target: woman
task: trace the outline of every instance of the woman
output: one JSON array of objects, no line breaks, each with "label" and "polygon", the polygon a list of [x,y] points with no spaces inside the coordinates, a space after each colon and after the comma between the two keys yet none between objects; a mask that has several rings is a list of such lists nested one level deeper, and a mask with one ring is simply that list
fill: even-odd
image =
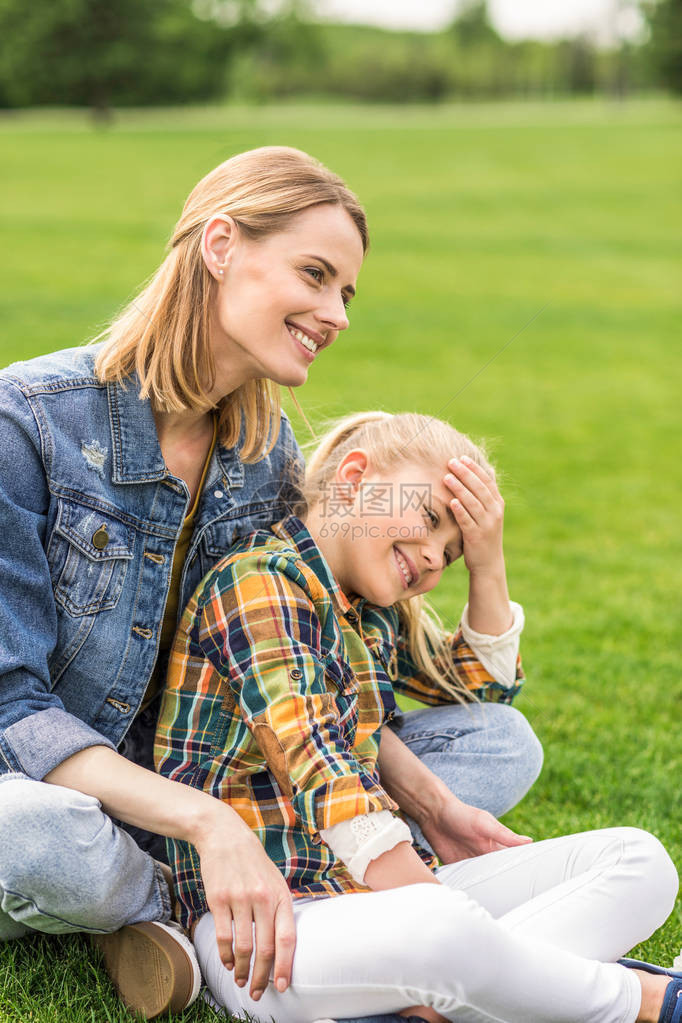
[{"label": "woman", "polygon": [[[99,936],[106,963],[126,1002],[149,1015],[190,1004],[198,989],[198,972],[190,945],[167,923],[171,910],[169,873],[138,830],[189,842],[197,848],[211,910],[255,922],[252,984],[262,987],[272,967],[279,989],[289,983],[294,941],[290,895],[279,873],[232,811],[207,795],[158,777],[150,771],[152,737],[166,660],[178,613],[202,577],[240,536],[282,517],[301,462],[299,452],[272,385],[299,386],[318,355],[348,326],[347,310],[368,243],[365,213],[342,181],[307,155],[287,148],[267,148],[242,154],[222,164],[194,187],[171,239],[170,252],[148,286],[118,318],[97,346],[61,352],[10,367],[0,375],[0,489],[2,581],[0,585],[0,737],[1,888],[0,938],[9,939],[31,931],[88,931]],[[446,738],[463,733],[462,748],[505,743],[508,764],[521,768],[507,788],[502,778],[495,787],[511,805],[539,771],[538,745],[521,717],[507,708],[490,708],[489,722],[479,717],[462,730],[441,719],[430,727]],[[384,781],[442,858],[449,859],[462,838],[452,824],[449,799],[439,791],[438,811],[425,811],[423,797],[433,783],[429,771],[406,786],[399,771],[406,747],[388,735]],[[239,943],[235,975],[246,980],[252,955],[250,925]],[[429,729],[419,714],[415,735],[429,754]],[[479,755],[470,774],[478,784]]]}]

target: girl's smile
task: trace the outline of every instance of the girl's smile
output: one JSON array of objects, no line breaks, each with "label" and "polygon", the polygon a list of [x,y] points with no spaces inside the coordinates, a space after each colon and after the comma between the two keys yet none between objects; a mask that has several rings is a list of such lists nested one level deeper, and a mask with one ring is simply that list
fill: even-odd
[{"label": "girl's smile", "polygon": [[339,466],[336,479],[339,496],[328,510],[322,502],[312,508],[307,521],[308,527],[323,553],[344,593],[359,595],[380,606],[388,606],[401,599],[430,591],[438,583],[444,568],[462,555],[462,535],[448,504],[452,496],[443,482],[445,467],[405,464],[391,473],[381,474],[372,470],[364,450],[349,452]]},{"label": "girl's smile", "polygon": [[408,589],[411,584],[417,581],[419,575],[412,561],[396,546],[393,548],[403,581],[405,589]]}]

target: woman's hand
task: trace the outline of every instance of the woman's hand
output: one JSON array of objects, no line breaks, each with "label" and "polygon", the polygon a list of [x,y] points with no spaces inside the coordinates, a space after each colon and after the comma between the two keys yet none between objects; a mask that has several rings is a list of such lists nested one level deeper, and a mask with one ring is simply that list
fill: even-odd
[{"label": "woman's hand", "polygon": [[467,457],[448,462],[450,471],[443,480],[454,495],[450,504],[453,514],[462,534],[464,560],[470,575],[468,616],[470,628],[484,635],[502,635],[513,625],[513,616],[510,608],[503,549],[504,502],[493,477]]},{"label": "woman's hand", "polygon": [[215,819],[208,822],[195,842],[200,858],[200,867],[208,904],[214,918],[217,943],[221,960],[228,970],[234,968],[235,981],[240,988],[246,985],[253,958],[250,994],[257,1001],[265,989],[272,974],[277,990],[284,991],[290,982],[295,942],[295,930],[290,892],[282,875],[266,854],[260,842],[232,810],[226,816],[223,804],[218,804]]},{"label": "woman's hand", "polygon": [[274,961],[274,981],[278,990],[284,991],[290,982],[295,942],[295,933],[291,896],[282,875],[266,854],[261,844],[235,811],[208,793],[166,778],[128,761],[112,749],[95,745],[74,754],[46,775],[45,782],[63,785],[99,798],[105,812],[121,820],[164,836],[185,840],[197,848],[208,904],[213,914],[221,959],[228,968],[234,966],[236,981],[243,987],[248,980],[250,964],[254,957],[250,994],[256,1000],[266,987]]},{"label": "woman's hand", "polygon": [[520,836],[502,824],[490,813],[464,803],[450,793],[449,798],[441,799],[428,816],[423,816],[419,822],[424,835],[439,858],[444,863],[451,863],[483,854],[530,843],[532,839],[527,836]]}]

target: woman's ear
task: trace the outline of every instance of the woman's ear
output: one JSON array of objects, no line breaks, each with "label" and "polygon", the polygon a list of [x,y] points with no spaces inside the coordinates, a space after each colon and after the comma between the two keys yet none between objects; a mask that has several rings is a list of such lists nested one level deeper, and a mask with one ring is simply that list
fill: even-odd
[{"label": "woman's ear", "polygon": [[216,280],[221,281],[237,240],[238,229],[234,219],[226,215],[217,214],[206,223],[202,235],[201,250],[204,261],[210,273]]},{"label": "woman's ear", "polygon": [[335,476],[336,483],[347,491],[351,500],[367,471],[369,464],[367,452],[363,449],[356,449],[347,453],[338,465]]}]

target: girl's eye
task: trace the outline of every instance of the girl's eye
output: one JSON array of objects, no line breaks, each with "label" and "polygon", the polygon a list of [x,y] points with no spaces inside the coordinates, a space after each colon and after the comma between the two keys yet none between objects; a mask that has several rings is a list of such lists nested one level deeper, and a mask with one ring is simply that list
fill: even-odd
[{"label": "girl's eye", "polygon": [[322,270],[316,267],[306,267],[305,272],[314,279],[317,283],[321,283],[323,279],[324,275]]},{"label": "girl's eye", "polygon": [[445,566],[446,568],[450,566],[453,562],[454,559],[452,557],[450,553],[446,550],[445,549],[444,556],[445,562]]},{"label": "girl's eye", "polygon": [[438,526],[439,522],[439,519],[436,513],[431,509],[424,505],[424,509],[428,517],[431,524],[434,528]]}]

